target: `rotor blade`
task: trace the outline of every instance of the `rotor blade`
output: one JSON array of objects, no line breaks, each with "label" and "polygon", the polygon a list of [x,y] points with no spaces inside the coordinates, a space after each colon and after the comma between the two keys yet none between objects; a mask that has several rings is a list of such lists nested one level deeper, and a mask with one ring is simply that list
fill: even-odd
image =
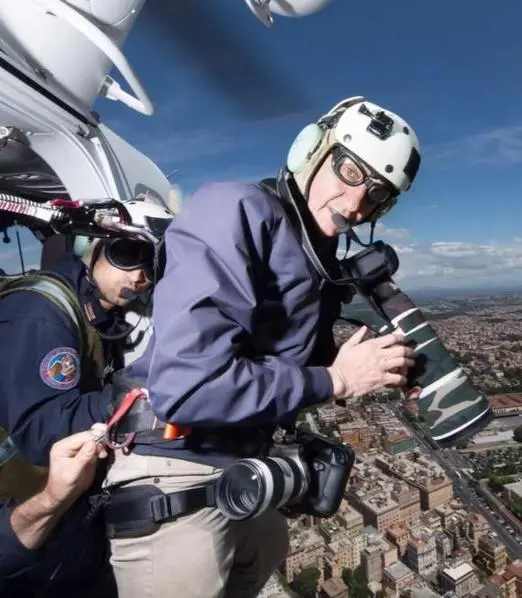
[{"label": "rotor blade", "polygon": [[[161,34],[164,42],[168,38],[173,52],[184,57],[187,63],[203,71],[206,79],[212,87],[232,101],[245,118],[252,120],[282,116],[291,112],[301,112],[311,108],[306,103],[302,93],[276,63],[270,63],[265,57],[262,45],[247,41],[238,34],[237,25],[226,20],[223,13],[223,0],[151,0],[145,9],[153,20],[155,34]],[[247,7],[239,0],[235,0],[238,12],[243,10],[250,19]],[[258,23],[252,18],[252,27],[259,27]],[[261,28],[261,36],[265,30]]]}]

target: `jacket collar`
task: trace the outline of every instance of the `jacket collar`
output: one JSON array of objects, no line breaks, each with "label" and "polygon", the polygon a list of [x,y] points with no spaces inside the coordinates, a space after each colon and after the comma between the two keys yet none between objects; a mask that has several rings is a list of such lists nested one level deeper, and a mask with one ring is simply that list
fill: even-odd
[{"label": "jacket collar", "polygon": [[87,268],[80,258],[72,254],[68,254],[54,265],[49,270],[60,275],[70,283],[80,302],[87,320],[92,325],[103,332],[107,332],[112,328],[124,320],[123,310],[116,308],[109,311],[104,310],[99,301],[97,288],[91,278]]}]

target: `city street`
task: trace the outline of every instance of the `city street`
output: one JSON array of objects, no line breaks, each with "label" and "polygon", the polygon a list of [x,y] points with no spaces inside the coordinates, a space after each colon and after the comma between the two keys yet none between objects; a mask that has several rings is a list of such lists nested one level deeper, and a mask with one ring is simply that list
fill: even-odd
[{"label": "city street", "polygon": [[[505,544],[507,553],[511,559],[522,558],[522,545],[506,529],[508,523],[504,521],[498,511],[490,512],[485,503],[477,494],[468,481],[460,471],[466,467],[466,462],[456,449],[448,449],[443,452],[435,450],[425,439],[422,433],[405,418],[397,405],[394,412],[416,439],[418,443],[443,469],[453,482],[454,494],[475,512],[481,514],[487,521],[493,532],[497,533],[501,541]],[[496,517],[500,518],[499,522]]]}]

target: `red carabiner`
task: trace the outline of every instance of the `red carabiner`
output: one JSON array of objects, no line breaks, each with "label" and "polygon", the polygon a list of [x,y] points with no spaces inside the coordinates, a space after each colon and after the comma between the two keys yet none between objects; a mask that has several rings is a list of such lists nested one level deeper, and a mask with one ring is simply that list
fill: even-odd
[{"label": "red carabiner", "polygon": [[113,449],[120,448],[125,449],[132,443],[135,437],[136,433],[130,433],[126,434],[123,443],[118,443],[111,440],[111,432],[115,431],[118,424],[129,411],[138,399],[143,399],[147,400],[147,395],[141,388],[134,388],[127,393],[112,416],[107,423],[106,440],[106,444]]}]

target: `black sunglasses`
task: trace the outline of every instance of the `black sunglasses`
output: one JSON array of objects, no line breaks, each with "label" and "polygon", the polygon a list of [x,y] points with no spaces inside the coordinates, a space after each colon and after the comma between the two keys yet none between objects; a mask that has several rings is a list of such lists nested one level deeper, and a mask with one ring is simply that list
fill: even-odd
[{"label": "black sunglasses", "polygon": [[150,280],[152,280],[154,269],[154,249],[151,243],[141,241],[126,239],[116,239],[106,245],[105,252],[106,257],[110,264],[116,268],[128,271],[139,269],[143,269]]}]

